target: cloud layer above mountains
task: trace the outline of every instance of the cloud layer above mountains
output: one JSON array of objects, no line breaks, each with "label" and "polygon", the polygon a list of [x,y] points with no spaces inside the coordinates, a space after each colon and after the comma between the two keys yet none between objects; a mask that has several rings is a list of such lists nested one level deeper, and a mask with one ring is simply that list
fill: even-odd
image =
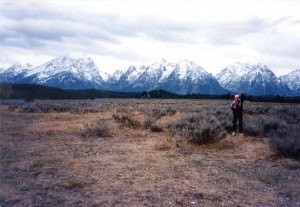
[{"label": "cloud layer above mountains", "polygon": [[0,44],[1,50],[0,67],[5,67],[15,62],[40,64],[57,56],[65,54],[86,54],[92,57],[100,69],[111,72],[117,69],[126,70],[130,64],[148,64],[163,58],[176,62],[180,59],[188,59],[194,61],[212,73],[218,72],[227,65],[238,61],[243,62],[255,63],[262,62],[278,74],[283,74],[300,67],[300,14],[299,16],[300,2],[294,1],[227,1],[223,3],[219,1],[136,1],[132,0],[118,1],[107,1],[42,1],[4,1],[0,3]]}]

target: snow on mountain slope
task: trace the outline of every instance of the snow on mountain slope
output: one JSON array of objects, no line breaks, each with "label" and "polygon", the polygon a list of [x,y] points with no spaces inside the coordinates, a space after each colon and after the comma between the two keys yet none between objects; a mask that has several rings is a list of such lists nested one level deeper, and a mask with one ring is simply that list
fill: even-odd
[{"label": "snow on mountain slope", "polygon": [[99,73],[101,77],[103,80],[103,81],[107,82],[111,76],[111,75],[106,72],[103,71],[99,71]]},{"label": "snow on mountain slope", "polygon": [[93,60],[86,56],[79,57],[75,57],[68,55],[64,55],[47,62],[42,65],[27,71],[26,75],[21,79],[17,82],[32,83],[50,86],[70,89],[91,88],[97,88],[101,87],[104,83],[104,81],[100,75],[100,73]]},{"label": "snow on mountain slope", "polygon": [[239,63],[225,67],[221,72],[216,75],[216,77],[220,84],[226,89],[234,92],[243,91],[246,93],[254,95],[277,95],[277,94],[286,96],[290,94],[290,90],[276,77],[274,73],[265,66],[261,64],[252,65],[245,63]]},{"label": "snow on mountain slope", "polygon": [[111,78],[117,81],[118,81],[123,73],[121,70],[117,70],[109,77]]},{"label": "snow on mountain slope", "polygon": [[29,71],[34,67],[31,64],[27,63],[26,65],[22,65],[18,63],[0,71],[0,82],[10,82],[12,83],[17,82],[18,79],[23,77]]},{"label": "snow on mountain slope", "polygon": [[137,91],[159,89],[163,89],[178,93],[213,93],[222,93],[228,92],[218,84],[216,79],[202,68],[191,61],[186,60],[182,60],[177,63],[171,63],[163,59],[162,60],[154,63],[148,66],[142,66],[140,67],[132,66],[123,74],[121,76],[118,83],[113,86],[114,90],[131,91]]},{"label": "snow on mountain slope", "polygon": [[296,69],[298,70],[293,71],[287,75],[281,76],[278,78],[291,89],[295,95],[300,95],[300,69]]},{"label": "snow on mountain slope", "polygon": [[74,58],[68,55],[64,56],[62,56],[52,60],[28,72],[28,76],[35,74],[37,74],[37,78],[39,79],[39,82],[43,82],[49,80],[47,79],[51,79],[54,75],[61,73],[67,72],[71,73],[74,77],[80,78],[87,81],[93,81],[99,82],[103,81],[101,77],[100,76],[99,71],[91,58],[85,56],[80,58]]},{"label": "snow on mountain slope", "polygon": [[160,82],[164,81],[165,77],[166,79],[170,73],[174,68],[174,64],[168,62],[164,59],[161,59],[163,60],[154,63],[148,66],[143,66],[139,67],[139,71],[140,71],[139,77],[137,77],[134,82],[132,82],[127,86],[133,90],[150,90],[155,89],[159,86]]}]

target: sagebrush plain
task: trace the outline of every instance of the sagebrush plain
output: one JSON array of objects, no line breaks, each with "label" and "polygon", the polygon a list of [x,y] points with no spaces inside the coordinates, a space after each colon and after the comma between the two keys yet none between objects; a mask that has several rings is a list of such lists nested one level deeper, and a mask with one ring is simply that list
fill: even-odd
[{"label": "sagebrush plain", "polygon": [[0,206],[300,206],[300,164],[299,159],[300,141],[299,134],[300,104],[255,103],[246,101],[244,105],[244,133],[231,136],[232,120],[232,113],[229,107],[231,100],[202,100],[98,99],[93,100],[37,100],[28,103],[21,100],[2,100],[0,107],[1,114],[0,171]]}]

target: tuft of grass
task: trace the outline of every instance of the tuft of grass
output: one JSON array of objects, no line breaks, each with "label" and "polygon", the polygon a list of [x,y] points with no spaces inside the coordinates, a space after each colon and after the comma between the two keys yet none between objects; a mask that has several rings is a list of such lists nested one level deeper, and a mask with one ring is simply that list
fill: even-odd
[{"label": "tuft of grass", "polygon": [[286,169],[291,170],[300,170],[300,164],[296,163],[298,164],[294,163],[292,164],[288,164],[284,165]]},{"label": "tuft of grass", "polygon": [[192,163],[196,165],[198,167],[206,167],[207,165],[202,162],[204,161],[198,160],[193,160]]},{"label": "tuft of grass", "polygon": [[168,139],[160,139],[162,140],[158,140],[154,147],[154,149],[159,150],[168,150],[172,149],[174,145],[172,141]]},{"label": "tuft of grass", "polygon": [[152,124],[151,123],[150,128],[151,132],[162,132],[163,130],[163,128],[156,123]]},{"label": "tuft of grass", "polygon": [[226,141],[227,142],[223,141],[219,141],[221,142],[210,143],[208,146],[208,148],[211,148],[219,151],[226,150],[233,150],[235,149],[235,145],[233,143]]},{"label": "tuft of grass", "polygon": [[70,179],[60,184],[60,186],[69,190],[76,189],[78,188],[81,189],[89,185],[90,184],[85,181],[81,179],[75,178],[70,178]]},{"label": "tuft of grass", "polygon": [[268,185],[275,186],[279,181],[282,177],[280,174],[265,174],[261,175],[259,173],[256,177],[258,181],[259,181]]}]

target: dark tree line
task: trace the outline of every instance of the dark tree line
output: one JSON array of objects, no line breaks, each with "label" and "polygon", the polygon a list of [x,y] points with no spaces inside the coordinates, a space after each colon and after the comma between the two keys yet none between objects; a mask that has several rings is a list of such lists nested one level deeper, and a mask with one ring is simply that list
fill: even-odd
[{"label": "dark tree line", "polygon": [[[234,95],[234,94],[229,93],[217,95],[218,94],[198,94],[194,93],[190,94],[186,94],[182,95],[169,92],[170,91],[160,90],[153,90],[148,92],[146,91],[142,91],[144,92],[137,93],[136,98],[152,98],[173,99],[224,99],[226,100],[233,99]],[[300,97],[285,97],[277,95],[278,96],[258,96],[246,95],[246,100],[253,102],[269,102],[290,103],[300,103]]]},{"label": "dark tree line", "polygon": [[84,89],[76,90],[62,89],[44,86],[31,84],[0,84],[0,97],[3,99],[23,99],[26,101],[31,101],[35,99],[84,99],[107,98],[130,98],[135,97],[136,93],[117,92],[111,91],[100,90],[92,89]]},{"label": "dark tree line", "polygon": [[[107,98],[140,98],[173,99],[233,99],[234,94],[229,93],[217,95],[215,94],[198,94],[194,93],[184,94],[176,94],[168,91],[162,90],[157,90],[138,92],[119,92],[102,90],[92,89],[80,89],[76,90],[62,89],[32,84],[12,84],[2,83],[0,86],[0,99],[23,99],[26,101],[32,101],[35,99],[84,99]],[[277,95],[278,96],[256,96],[246,95],[246,100],[256,102],[269,102],[292,103],[300,103],[300,97],[285,97]]]}]

